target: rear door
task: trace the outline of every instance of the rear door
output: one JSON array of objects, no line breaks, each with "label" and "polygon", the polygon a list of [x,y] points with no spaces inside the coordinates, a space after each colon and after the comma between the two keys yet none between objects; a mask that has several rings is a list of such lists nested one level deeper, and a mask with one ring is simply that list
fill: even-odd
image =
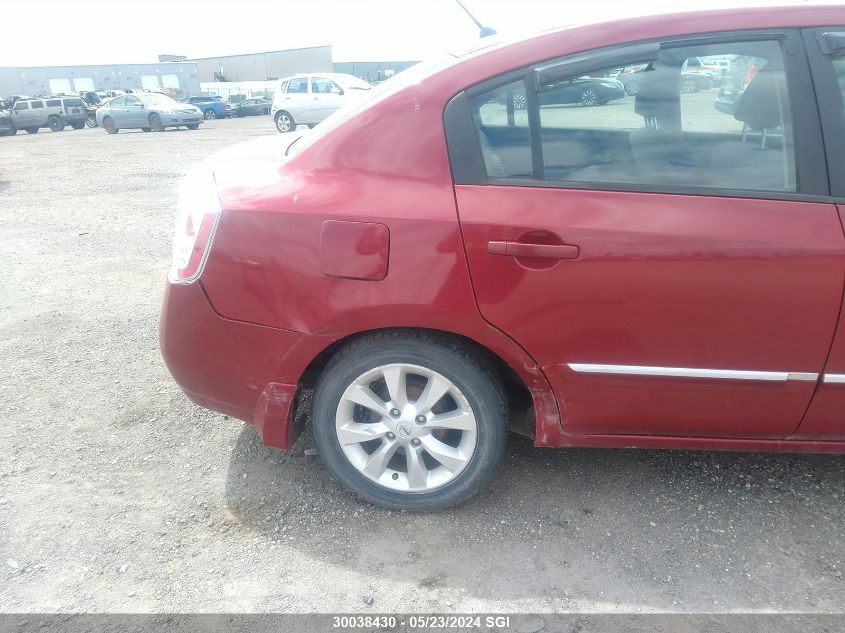
[{"label": "rear door", "polygon": [[[591,434],[782,438],[794,431],[810,401],[833,338],[845,276],[845,240],[829,193],[819,125],[805,53],[798,32],[753,32],[627,47],[545,63],[486,82],[457,97],[447,108],[446,123],[460,218],[474,288],[483,317],[518,341],[540,364],[557,394],[565,432]],[[736,69],[749,76],[741,98],[731,103],[728,112],[716,108],[717,87],[680,95],[681,67],[690,58],[716,55],[757,60],[757,67]],[[538,99],[546,87],[580,77],[591,77],[610,99],[601,105],[557,104]],[[637,95],[627,95],[616,78],[645,63]]]},{"label": "rear door", "polygon": [[126,100],[127,97],[123,96],[119,96],[111,100],[108,105],[109,114],[113,119],[118,127],[126,127],[129,123],[127,115]]},{"label": "rear door", "polygon": [[[832,192],[838,204],[840,218],[845,225],[845,25],[805,31],[804,36],[811,64],[823,126]],[[823,371],[823,377],[816,394],[795,436],[796,439],[845,440],[845,310],[840,315],[837,332]]]}]

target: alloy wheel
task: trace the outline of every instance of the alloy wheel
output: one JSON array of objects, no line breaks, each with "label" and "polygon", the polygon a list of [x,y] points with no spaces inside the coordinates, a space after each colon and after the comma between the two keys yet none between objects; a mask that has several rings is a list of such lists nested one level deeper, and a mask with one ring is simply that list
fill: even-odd
[{"label": "alloy wheel", "polygon": [[594,89],[587,88],[582,92],[580,100],[582,105],[589,106],[595,105],[598,101],[598,96]]},{"label": "alloy wheel", "polygon": [[428,492],[446,485],[461,473],[469,463],[476,449],[478,431],[476,417],[467,399],[454,383],[435,371],[421,366],[401,363],[379,366],[362,374],[344,391],[337,408],[335,422],[336,438],[344,455],[351,465],[368,479],[388,489],[405,492]]},{"label": "alloy wheel", "polygon": [[280,132],[287,132],[292,130],[292,121],[289,116],[282,114],[276,118],[276,122],[277,128]]}]

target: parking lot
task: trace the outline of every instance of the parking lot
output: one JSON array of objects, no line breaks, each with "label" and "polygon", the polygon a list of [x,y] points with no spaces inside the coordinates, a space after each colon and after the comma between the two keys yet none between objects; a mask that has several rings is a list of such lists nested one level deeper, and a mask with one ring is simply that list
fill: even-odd
[{"label": "parking lot", "polygon": [[115,136],[93,129],[0,138],[0,416],[0,611],[195,611],[376,612],[465,611],[686,612],[841,612],[845,590],[845,470],[840,456],[654,451],[536,449],[514,436],[490,487],[466,504],[438,514],[405,514],[375,508],[342,491],[317,458],[306,454],[307,436],[289,453],[265,449],[251,427],[192,405],[171,380],[158,351],[157,326],[170,253],[176,180],[195,162],[230,143],[274,132],[269,116],[205,122],[198,131],[122,132]]}]

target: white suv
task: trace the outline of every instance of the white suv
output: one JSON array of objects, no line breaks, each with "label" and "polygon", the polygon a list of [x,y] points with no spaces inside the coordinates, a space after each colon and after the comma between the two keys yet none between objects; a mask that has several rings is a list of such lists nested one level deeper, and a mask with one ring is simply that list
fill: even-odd
[{"label": "white suv", "polygon": [[312,127],[347,103],[359,99],[373,88],[370,84],[352,75],[333,73],[316,73],[312,74],[299,74],[282,80],[274,95],[271,111],[271,115],[279,132],[287,132],[295,130],[298,124],[304,124]]},{"label": "white suv", "polygon": [[16,101],[11,111],[11,121],[16,130],[23,129],[32,134],[38,133],[39,128],[48,127],[54,132],[63,130],[66,125],[70,125],[75,129],[81,129],[85,126],[87,111],[84,103],[81,98],[68,96],[50,97],[26,99]]}]

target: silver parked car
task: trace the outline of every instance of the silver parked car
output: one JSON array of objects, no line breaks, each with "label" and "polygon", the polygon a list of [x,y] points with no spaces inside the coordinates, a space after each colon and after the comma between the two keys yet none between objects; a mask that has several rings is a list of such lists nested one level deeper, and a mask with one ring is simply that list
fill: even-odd
[{"label": "silver parked car", "polygon": [[373,88],[370,84],[352,75],[335,73],[323,73],[321,74],[299,74],[282,80],[274,95],[271,113],[278,132],[286,132],[295,130],[297,125],[304,124],[312,127],[349,102],[359,99]]},{"label": "silver parked car", "polygon": [[203,120],[203,115],[200,109],[192,105],[180,103],[161,93],[139,93],[115,97],[99,108],[96,113],[97,123],[110,134],[115,134],[122,128],[136,128],[146,132],[163,130],[168,127],[186,127],[190,129],[197,129]]}]

